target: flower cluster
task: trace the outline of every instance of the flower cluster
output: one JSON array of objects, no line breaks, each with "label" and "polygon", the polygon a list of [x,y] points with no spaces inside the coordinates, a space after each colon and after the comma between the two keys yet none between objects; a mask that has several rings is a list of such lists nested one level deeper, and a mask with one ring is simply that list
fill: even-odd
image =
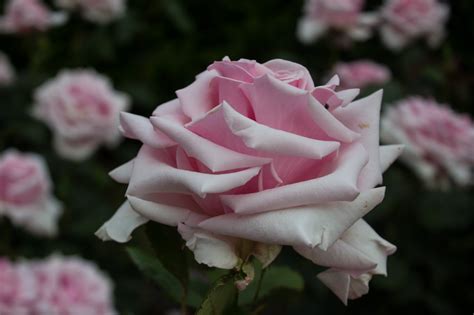
[{"label": "flower cluster", "polygon": [[447,106],[439,104],[435,100],[418,97],[410,97],[395,104],[387,110],[382,121],[382,140],[388,143],[403,143],[407,147],[401,159],[430,187],[437,188],[448,187],[450,179],[459,186],[465,186],[473,183],[474,155],[474,124],[469,116],[457,114]]},{"label": "flower cluster", "polygon": [[57,232],[57,222],[61,211],[61,207],[59,203],[51,194],[51,183],[48,175],[47,168],[42,158],[34,154],[23,154],[13,150],[9,150],[0,155],[0,215],[6,216],[15,224],[23,227],[32,233],[44,236],[54,236]]},{"label": "flower cluster", "polygon": [[53,26],[62,24],[66,21],[66,17],[63,13],[50,11],[46,5],[40,0],[9,0],[6,5],[5,9],[4,16],[0,18],[0,32],[9,33],[27,33],[35,31],[44,31]]},{"label": "flower cluster", "polygon": [[374,28],[380,29],[382,40],[387,47],[394,50],[399,50],[415,39],[425,37],[430,46],[437,46],[443,37],[445,24],[449,15],[449,7],[438,0],[386,0],[383,6],[376,12],[363,12],[365,0],[307,0],[303,16],[299,22],[298,34],[301,41],[307,43],[314,42],[327,32],[331,30],[339,31],[347,38],[354,40],[364,40],[370,37]]},{"label": "flower cluster", "polygon": [[355,102],[358,90],[335,91],[339,81],[337,76],[325,85],[315,87],[308,70],[301,65],[283,60],[273,60],[263,64],[248,60],[231,61],[227,58],[211,65],[190,85],[176,92],[177,98],[159,106],[149,118],[126,113],[121,114],[121,129],[126,137],[139,140],[143,145],[135,158],[112,172],[111,176],[119,182],[128,184],[127,200],[117,212],[96,234],[104,240],[127,241],[134,229],[150,220],[176,227],[198,262],[225,269],[235,268],[245,257],[240,257],[242,242],[251,242],[255,251],[251,252],[266,265],[277,256],[281,245],[292,246],[297,252],[319,265],[330,268],[318,276],[344,301],[361,296],[368,291],[368,282],[373,275],[386,273],[385,260],[396,248],[381,237],[361,218],[384,199],[385,187],[377,187],[382,181],[382,174],[401,152],[401,146],[379,146],[379,117],[382,93],[378,92]]},{"label": "flower cluster", "polygon": [[76,10],[80,11],[84,18],[92,22],[102,24],[107,23],[115,19],[120,17],[124,14],[126,7],[125,0],[56,0],[56,4],[60,7],[64,9],[71,10]]},{"label": "flower cluster", "polygon": [[127,95],[114,90],[108,79],[92,70],[64,70],[56,77],[46,82],[36,90],[34,97],[34,106],[33,115],[47,124],[53,131],[55,148],[61,156],[74,160],[81,160],[88,157],[102,144],[115,145],[121,137],[117,129],[119,112],[129,108],[129,99]]},{"label": "flower cluster", "polygon": [[109,280],[94,264],[75,257],[53,256],[45,260],[25,261],[14,263],[0,257],[0,314],[5,315],[35,314],[64,315],[85,314],[90,315],[111,315],[115,314],[112,304],[112,286]]}]

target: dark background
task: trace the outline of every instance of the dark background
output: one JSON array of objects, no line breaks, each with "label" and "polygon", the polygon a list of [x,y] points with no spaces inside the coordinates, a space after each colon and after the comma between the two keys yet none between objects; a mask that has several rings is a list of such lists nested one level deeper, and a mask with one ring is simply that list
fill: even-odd
[{"label": "dark background", "polygon": [[[160,314],[176,306],[133,265],[120,244],[101,242],[93,235],[97,228],[112,215],[123,200],[125,187],[115,183],[107,176],[108,171],[133,157],[140,144],[127,139],[115,150],[102,149],[81,164],[60,159],[51,148],[51,135],[47,127],[30,117],[33,89],[65,68],[92,67],[111,78],[116,88],[131,95],[133,102],[132,112],[148,116],[156,106],[174,97],[174,91],[187,85],[213,61],[228,55],[231,59],[248,58],[262,62],[275,58],[284,58],[306,65],[317,82],[321,82],[336,61],[366,58],[385,64],[393,71],[393,80],[384,87],[386,104],[413,94],[429,96],[449,104],[458,111],[473,114],[474,62],[474,0],[450,1],[451,12],[446,39],[438,49],[431,50],[421,41],[411,45],[398,54],[385,49],[377,35],[368,41],[344,48],[338,47],[329,35],[315,44],[306,46],[299,43],[295,35],[297,21],[301,14],[303,1],[274,0],[209,1],[201,0],[128,0],[128,12],[124,18],[105,26],[91,24],[74,15],[66,25],[45,32],[26,35],[0,35],[0,50],[8,55],[17,70],[18,78],[13,86],[0,89],[0,150],[13,147],[23,151],[38,152],[46,157],[55,186],[55,194],[66,206],[60,222],[60,236],[53,240],[35,238],[4,221],[0,222],[0,255],[12,257],[44,257],[55,252],[82,256],[98,263],[115,281],[115,301],[120,314]],[[382,236],[399,247],[397,253],[388,259],[389,278],[377,277],[372,281],[369,294],[345,306],[314,277],[320,269],[287,248],[274,264],[288,264],[305,276],[305,288],[303,292],[280,291],[267,298],[265,314],[400,314],[408,312],[418,314],[471,314],[474,310],[474,278],[472,254],[474,250],[474,190],[454,188],[450,191],[426,191],[421,183],[402,164],[397,164],[385,174],[387,194],[384,202],[368,216],[368,220]],[[368,9],[378,7],[381,1],[368,1]]]}]

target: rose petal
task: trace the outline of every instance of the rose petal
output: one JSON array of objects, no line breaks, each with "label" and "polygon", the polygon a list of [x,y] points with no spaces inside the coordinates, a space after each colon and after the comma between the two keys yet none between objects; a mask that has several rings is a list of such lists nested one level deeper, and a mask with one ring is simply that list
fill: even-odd
[{"label": "rose petal", "polygon": [[199,263],[205,264],[210,267],[215,267],[223,269],[232,269],[238,264],[239,260],[237,253],[235,244],[236,240],[229,237],[220,236],[183,224],[179,224],[178,231],[186,242],[186,246],[194,253],[195,260]]},{"label": "rose petal", "polygon": [[200,223],[199,227],[217,234],[243,238],[269,244],[317,247],[326,250],[353,224],[382,201],[384,196],[385,188],[376,188],[362,193],[353,201],[342,201],[306,206],[250,215],[228,214],[210,218]]},{"label": "rose petal", "polygon": [[109,171],[109,176],[119,183],[126,184],[128,184],[130,180],[132,174],[134,162],[134,158],[126,163],[116,168],[110,172]]},{"label": "rose petal", "polygon": [[217,105],[214,92],[210,87],[211,81],[218,75],[217,71],[212,70],[210,71],[206,71],[197,76],[195,81],[185,88],[177,91],[176,94],[181,104],[183,112],[189,117],[194,120],[200,117]]},{"label": "rose petal", "polygon": [[222,195],[222,202],[236,213],[254,213],[286,208],[295,206],[319,203],[333,201],[349,201],[354,199],[358,195],[357,182],[361,170],[367,162],[367,154],[361,144],[354,144],[340,151],[340,155],[336,162],[334,167],[335,171],[325,176],[305,181],[274,188],[255,193],[236,195]]},{"label": "rose petal", "polygon": [[392,163],[403,153],[404,145],[383,145],[385,146],[380,146],[380,163],[382,172],[385,172]]},{"label": "rose petal", "polygon": [[104,241],[113,240],[120,243],[125,243],[131,239],[131,233],[138,227],[148,222],[148,218],[146,218],[137,213],[130,205],[131,204],[127,201],[122,204],[122,205],[111,218],[100,227],[95,234],[98,237]]},{"label": "rose petal", "polygon": [[257,167],[243,170],[237,172],[221,174],[211,174],[201,173],[178,169],[165,163],[167,156],[163,150],[155,150],[149,147],[143,146],[134,162],[134,167],[127,194],[138,196],[149,193],[169,192],[176,193],[193,193],[203,198],[208,193],[221,193],[243,185],[258,174],[261,168]]},{"label": "rose petal", "polygon": [[352,277],[349,273],[335,269],[329,269],[317,275],[317,277],[347,306],[348,299],[355,299],[360,297],[368,293],[369,289],[368,284],[371,278],[371,276],[367,274],[363,274],[358,276]]},{"label": "rose petal", "polygon": [[167,136],[158,130],[155,130],[149,119],[144,117],[128,113],[122,112],[120,115],[120,130],[124,136],[128,138],[133,139],[139,140],[145,144],[154,148],[165,148],[175,145],[177,144]]},{"label": "rose petal", "polygon": [[204,138],[177,124],[160,117],[152,117],[151,120],[153,125],[179,144],[185,150],[188,155],[197,159],[214,172],[250,167],[259,166],[269,163],[271,159],[252,156],[239,153],[228,149],[222,146],[216,144]]},{"label": "rose petal", "polygon": [[358,184],[359,189],[367,189],[375,187],[378,184],[382,183],[382,171],[380,166],[379,135],[379,130],[380,110],[383,93],[381,89],[380,91],[374,93],[369,96],[351,103],[345,107],[341,107],[334,111],[333,115],[348,127],[361,135],[360,141],[369,154],[369,161],[366,166],[362,169]]}]

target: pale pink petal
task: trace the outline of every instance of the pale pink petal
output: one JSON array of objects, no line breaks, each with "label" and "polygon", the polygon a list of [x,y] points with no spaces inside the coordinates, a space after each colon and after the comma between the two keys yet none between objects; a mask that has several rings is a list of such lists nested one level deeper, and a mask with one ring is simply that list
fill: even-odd
[{"label": "pale pink petal", "polygon": [[130,180],[132,173],[133,170],[134,158],[126,163],[116,168],[110,172],[109,171],[109,176],[119,183],[126,184],[128,184]]},{"label": "pale pink petal", "polygon": [[382,145],[384,146],[380,146],[380,163],[382,172],[385,172],[389,167],[392,163],[394,163],[397,158],[403,153],[404,145]]},{"label": "pale pink petal", "polygon": [[332,115],[324,106],[313,97],[311,96],[309,100],[308,106],[310,114],[314,121],[314,123],[324,130],[326,134],[334,139],[344,142],[348,143],[352,142],[359,137],[359,134],[349,129]]},{"label": "pale pink petal", "polygon": [[127,194],[137,196],[141,196],[144,194],[165,192],[195,194],[201,197],[205,197],[209,193],[221,193],[243,185],[258,174],[261,168],[257,167],[243,170],[237,172],[221,174],[211,174],[201,173],[178,169],[165,163],[167,158],[162,150],[157,150],[144,146],[140,151],[134,163],[133,173],[128,187]]},{"label": "pale pink petal", "polygon": [[[189,201],[190,207],[186,208],[187,205],[170,205],[165,203],[161,200],[151,201],[129,195],[127,198],[131,205],[134,210],[142,216],[150,220],[163,224],[171,226],[177,226],[181,222],[185,222],[192,214],[192,207],[196,206],[193,206],[191,201]],[[190,197],[184,196],[180,196],[185,199]]]},{"label": "pale pink petal", "polygon": [[340,238],[330,247],[325,251],[318,248],[298,247],[294,247],[297,252],[319,265],[339,269],[349,270],[352,272],[368,272],[372,274],[386,275],[386,264],[387,256],[395,253],[396,247],[391,244],[379,236],[365,221],[361,219],[344,232]]},{"label": "pale pink petal", "polygon": [[183,112],[189,117],[194,120],[200,117],[217,105],[215,98],[214,91],[210,89],[211,81],[218,75],[216,71],[206,71],[195,78],[197,79],[186,88],[176,91],[176,93],[181,104]]},{"label": "pale pink petal", "polygon": [[268,158],[263,158],[242,154],[228,149],[222,146],[216,144],[198,135],[178,124],[159,117],[152,117],[151,120],[153,125],[179,144],[185,150],[188,155],[197,159],[214,172],[250,167],[259,166],[269,163],[272,160]]},{"label": "pale pink petal", "polygon": [[236,244],[238,240],[228,237],[216,235],[202,230],[198,228],[192,227],[185,224],[179,224],[178,231],[186,242],[186,246],[194,253],[194,257],[198,263],[205,264],[210,267],[215,267],[223,269],[232,269],[238,264],[239,260]]},{"label": "pale pink petal", "polygon": [[273,71],[275,75],[281,79],[281,74],[291,74],[291,78],[292,77],[298,76],[298,82],[288,82],[286,79],[285,81],[293,85],[296,83],[296,87],[307,90],[312,90],[314,87],[314,83],[308,70],[303,66],[297,63],[282,59],[273,59],[263,64],[264,66]]},{"label": "pale pink petal", "polygon": [[224,77],[218,76],[211,81],[211,88],[215,90],[217,94],[217,98],[218,104],[222,104],[222,102],[226,102],[230,104],[234,109],[243,115],[247,117],[254,117],[253,110],[248,100],[240,89],[242,82]]},{"label": "pale pink petal", "polygon": [[148,222],[148,218],[146,218],[137,213],[130,205],[131,204],[127,201],[122,204],[122,205],[112,217],[99,228],[95,235],[104,241],[112,240],[121,243],[125,243],[131,239],[131,233],[138,227]]},{"label": "pale pink petal", "polygon": [[218,72],[221,77],[228,78],[232,80],[239,81],[240,83],[245,82],[249,83],[253,82],[253,77],[251,73],[250,73],[243,67],[236,62],[232,62],[229,60],[225,60],[223,61],[218,61],[209,66],[207,70],[213,70]]},{"label": "pale pink petal", "polygon": [[155,130],[149,119],[144,117],[128,113],[122,112],[120,115],[120,129],[123,135],[128,138],[133,139],[139,140],[145,144],[154,148],[165,148],[175,145],[177,144],[167,136],[158,130]]},{"label": "pale pink petal", "polygon": [[339,239],[342,234],[359,219],[371,210],[383,200],[385,189],[382,187],[363,192],[353,201],[346,201],[330,202],[322,204],[304,206],[250,215],[228,214],[207,219],[200,223],[199,227],[217,234],[243,238],[269,244],[317,247],[326,250]]},{"label": "pale pink petal", "polygon": [[379,135],[379,130],[380,110],[383,93],[381,90],[369,96],[351,103],[345,107],[339,108],[332,114],[348,127],[361,135],[360,142],[369,154],[369,161],[361,172],[358,184],[359,189],[368,189],[374,187],[382,182],[382,171],[380,166]]},{"label": "pale pink petal", "polygon": [[306,181],[291,184],[250,194],[232,195],[223,195],[222,198],[224,204],[237,213],[254,213],[303,205],[334,201],[349,201],[354,199],[358,195],[357,182],[361,169],[367,164],[367,154],[364,148],[359,144],[354,144],[340,151],[340,155],[334,167],[335,171],[325,176]]},{"label": "pale pink petal", "polygon": [[348,299],[356,299],[368,293],[369,289],[368,284],[372,275],[364,274],[354,277],[349,274],[349,273],[335,269],[329,269],[317,275],[317,277],[347,306]]},{"label": "pale pink petal", "polygon": [[297,35],[301,42],[308,44],[316,41],[327,31],[328,27],[326,24],[316,22],[312,19],[303,18],[299,21],[297,31]]}]

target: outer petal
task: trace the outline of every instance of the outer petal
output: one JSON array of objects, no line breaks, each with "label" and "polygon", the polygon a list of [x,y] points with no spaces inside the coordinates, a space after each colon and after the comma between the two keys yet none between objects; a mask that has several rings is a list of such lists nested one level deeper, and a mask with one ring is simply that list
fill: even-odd
[{"label": "outer petal", "polygon": [[353,201],[330,202],[323,204],[306,206],[250,215],[227,214],[207,219],[200,223],[199,227],[217,234],[243,238],[269,244],[317,247],[326,250],[351,226],[360,218],[382,201],[384,196],[385,188],[377,188],[362,193]]},{"label": "outer petal", "polygon": [[255,80],[254,84],[243,84],[241,88],[249,99],[254,109],[256,121],[272,128],[307,137],[322,140],[333,139],[345,142],[350,142],[357,138],[357,134],[347,128],[335,118],[318,102],[307,91],[294,87],[268,75],[265,75]]},{"label": "outer petal", "polygon": [[352,200],[358,195],[357,182],[361,170],[367,162],[367,155],[363,147],[359,144],[355,144],[341,152],[333,173],[314,179],[274,188],[255,193],[236,195],[224,195],[221,197],[224,204],[237,213],[254,213],[286,208],[296,206],[343,200],[348,201]]},{"label": "outer petal", "polygon": [[149,119],[144,117],[128,113],[122,112],[120,115],[120,130],[124,136],[131,139],[135,139],[139,140],[145,144],[154,148],[164,148],[172,146],[177,144],[167,136],[161,132],[157,130],[155,130]]},{"label": "outer petal", "polygon": [[73,141],[59,136],[55,136],[54,141],[54,146],[59,155],[65,158],[75,161],[81,161],[86,159],[93,154],[96,149],[98,145],[96,141],[92,140],[83,141],[79,143]]},{"label": "outer petal", "polygon": [[116,182],[124,184],[128,184],[130,180],[132,174],[134,162],[134,160],[132,159],[126,163],[116,168],[110,172],[109,171],[109,176],[111,176]]},{"label": "outer petal", "polygon": [[231,269],[237,265],[239,261],[239,257],[238,257],[235,244],[236,240],[229,237],[220,236],[183,224],[179,224],[178,231],[186,242],[186,246],[192,251],[197,262],[205,264],[211,267],[215,267],[223,269]]},{"label": "outer petal", "polygon": [[358,184],[359,189],[368,189],[374,187],[382,182],[382,172],[379,157],[380,153],[379,148],[379,124],[381,103],[383,92],[380,90],[367,97],[351,103],[345,107],[339,108],[334,112],[334,116],[352,130],[358,132],[361,136],[360,141],[369,154],[369,161],[361,172]]},{"label": "outer petal", "polygon": [[353,276],[346,272],[335,269],[329,269],[319,274],[318,273],[318,278],[347,306],[347,299],[355,299],[360,297],[368,293],[369,289],[368,284],[372,276],[368,274],[357,275]]},{"label": "outer petal", "polygon": [[165,163],[161,156],[163,152],[159,150],[154,150],[148,147],[144,146],[140,151],[136,159],[135,159],[133,172],[127,192],[128,195],[141,196],[152,193],[193,193],[203,198],[209,193],[221,193],[243,185],[258,174],[261,168],[257,167],[253,168],[231,173],[219,174],[210,174],[194,172],[175,168]]},{"label": "outer petal", "polygon": [[148,219],[144,217],[139,214],[131,207],[129,202],[127,201],[122,204],[122,205],[112,217],[112,218],[103,224],[95,234],[98,237],[104,241],[111,240],[121,243],[128,242],[131,238],[131,233],[138,227],[148,222]]},{"label": "outer petal", "polygon": [[186,88],[176,91],[176,93],[182,106],[182,109],[185,114],[193,120],[198,118],[203,115],[217,105],[215,102],[215,96],[210,88],[211,81],[218,75],[217,71],[213,70],[209,71],[206,71],[197,76],[195,81]]},{"label": "outer petal", "polygon": [[395,252],[396,247],[380,237],[364,220],[359,220],[352,226],[329,248],[325,251],[318,248],[296,247],[295,250],[302,255],[319,265],[356,272],[369,272],[372,274],[379,274],[386,275],[386,258]]},{"label": "outer petal", "polygon": [[380,30],[382,39],[386,46],[391,49],[395,51],[398,51],[402,49],[406,45],[408,41],[407,37],[403,34],[393,29],[392,27],[388,26],[382,26]]},{"label": "outer petal", "polygon": [[394,161],[403,153],[404,145],[383,145],[385,146],[380,146],[380,163],[382,172],[385,172]]},{"label": "outer petal", "polygon": [[161,130],[180,145],[186,152],[190,156],[199,160],[210,169],[215,172],[263,165],[271,162],[271,159],[252,156],[236,152],[214,143],[204,138],[177,124],[162,118],[152,116],[151,120],[154,126]]}]

